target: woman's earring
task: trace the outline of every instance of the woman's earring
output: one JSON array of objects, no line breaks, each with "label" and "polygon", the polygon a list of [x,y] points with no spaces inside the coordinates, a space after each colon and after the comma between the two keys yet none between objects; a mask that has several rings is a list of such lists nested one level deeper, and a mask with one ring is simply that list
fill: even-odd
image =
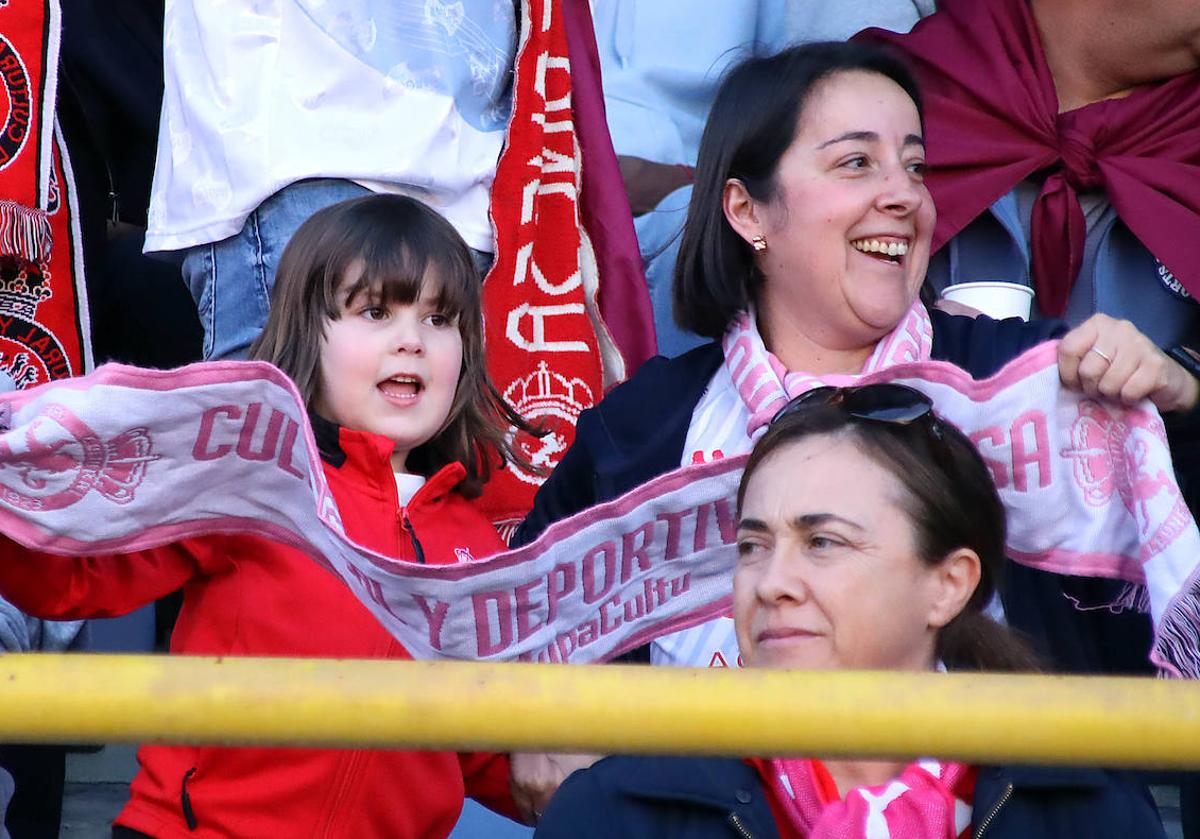
[{"label": "woman's earring", "polygon": [[757,235],[752,238],[751,243],[753,249],[756,253],[760,253],[766,251],[768,247],[766,237],[761,235]]}]

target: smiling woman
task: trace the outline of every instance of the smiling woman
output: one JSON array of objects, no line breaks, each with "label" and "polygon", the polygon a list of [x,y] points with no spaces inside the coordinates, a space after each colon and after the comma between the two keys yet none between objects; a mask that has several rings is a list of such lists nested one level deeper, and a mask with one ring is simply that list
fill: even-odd
[{"label": "smiling woman", "polygon": [[[764,279],[758,299],[759,328],[772,351],[791,369],[818,373],[860,369],[877,341],[892,330],[910,308],[924,279],[935,217],[934,205],[923,183],[924,147],[917,104],[901,85],[881,73],[849,69],[814,84],[792,142],[778,162],[771,191],[757,199],[742,178],[725,180],[721,208],[731,229],[745,241],[759,237],[768,244],[758,263]],[[790,274],[802,263],[811,278],[805,283],[770,281]]]},{"label": "smiling woman", "polygon": [[[855,376],[909,361],[946,360],[983,379],[1035,344],[1061,336],[1060,373],[1065,386],[1130,402],[1149,396],[1162,410],[1188,409],[1196,403],[1196,381],[1130,326],[1099,316],[1068,334],[1061,323],[958,317],[925,308],[918,297],[929,261],[936,212],[924,181],[924,130],[920,92],[904,64],[880,48],[860,44],[814,43],[747,60],[733,69],[722,82],[703,134],[674,283],[675,316],[683,328],[715,340],[671,361],[656,358],[579,419],[575,444],[539,492],[514,544],[530,541],[551,522],[618,495],[672,468],[748,452],[775,404],[764,393],[794,395],[830,376]],[[740,657],[731,620],[725,618],[653,641],[647,656],[654,663],[696,666],[734,664]],[[1046,635],[1048,624],[1040,613],[1031,631]],[[1088,667],[1071,659],[1074,670]]]}]

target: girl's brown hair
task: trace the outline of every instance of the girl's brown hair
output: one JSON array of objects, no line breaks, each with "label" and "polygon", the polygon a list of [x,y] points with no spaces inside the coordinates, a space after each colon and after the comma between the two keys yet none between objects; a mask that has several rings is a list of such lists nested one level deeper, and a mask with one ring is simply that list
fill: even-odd
[{"label": "girl's brown hair", "polygon": [[491,473],[509,460],[529,468],[524,458],[515,452],[506,433],[511,425],[529,431],[529,427],[502,398],[489,379],[485,362],[481,306],[481,280],[466,244],[445,218],[417,200],[399,195],[374,194],[348,200],[319,210],[299,227],[281,254],[267,325],[251,348],[250,358],[274,364],[293,379],[310,411],[321,388],[320,348],[327,323],[340,317],[344,302],[362,294],[381,305],[416,303],[426,282],[438,283],[437,305],[443,314],[456,319],[462,340],[463,362],[455,397],[445,422],[433,438],[410,452],[406,467],[427,477],[451,462],[462,462],[468,474],[458,491],[468,497],[478,496]]},{"label": "girl's brown hair", "polygon": [[1005,554],[1006,514],[986,466],[971,441],[955,427],[931,414],[908,424],[854,418],[834,403],[805,406],[778,418],[756,444],[743,471],[737,497],[739,512],[751,477],[771,454],[811,436],[826,435],[851,438],[864,454],[897,479],[906,492],[904,506],[915,534],[918,556],[926,565],[935,566],[961,546],[972,550],[980,557],[982,577],[963,610],[937,633],[936,654],[948,669],[1012,672],[1040,670],[1040,662],[1028,645],[1010,630],[992,620],[985,612],[1008,562]]}]

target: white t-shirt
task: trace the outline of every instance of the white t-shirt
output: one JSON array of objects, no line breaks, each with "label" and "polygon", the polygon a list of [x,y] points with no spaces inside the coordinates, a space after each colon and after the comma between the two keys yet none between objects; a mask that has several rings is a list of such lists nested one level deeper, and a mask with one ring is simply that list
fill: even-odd
[{"label": "white t-shirt", "polygon": [[426,482],[426,478],[420,475],[398,472],[394,472],[394,477],[398,492],[399,503],[401,507],[406,506],[417,492]]},{"label": "white t-shirt", "polygon": [[248,215],[269,196],[293,182],[318,176],[355,180],[372,189],[410,193],[437,207],[475,249],[494,251],[487,203],[510,109],[511,72],[517,47],[513,0],[168,0],[165,7],[164,61],[165,89],[146,243],[147,252],[176,250],[223,239],[238,233]]}]

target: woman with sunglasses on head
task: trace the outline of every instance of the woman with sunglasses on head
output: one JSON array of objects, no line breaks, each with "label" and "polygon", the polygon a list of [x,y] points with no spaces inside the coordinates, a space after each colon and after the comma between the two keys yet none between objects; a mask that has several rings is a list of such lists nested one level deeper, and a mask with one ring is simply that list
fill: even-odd
[{"label": "woman with sunglasses on head", "polygon": [[[936,418],[923,394],[900,385],[873,385],[860,388],[811,390],[782,411],[753,449],[738,490],[738,560],[732,588],[737,639],[747,666],[805,670],[1020,671],[1036,667],[1029,649],[984,613],[1004,564],[1005,515],[986,467],[970,442],[958,430]],[[962,765],[928,758],[919,761],[798,758],[762,760],[614,756],[570,777],[559,791],[539,823],[537,838],[641,836],[849,839],[886,835],[896,839],[983,836],[991,839],[1163,837],[1163,828],[1150,797],[1122,774],[1092,769],[1043,769]]]},{"label": "woman with sunglasses on head", "polygon": [[[727,75],[717,94],[699,148],[694,189],[682,238],[674,285],[675,317],[681,326],[714,341],[677,358],[655,358],[578,420],[576,440],[540,491],[513,545],[532,541],[548,524],[633,489],[654,477],[690,464],[746,453],[761,430],[758,384],[775,378],[790,394],[824,376],[868,373],[901,361],[931,359],[951,362],[982,379],[1036,344],[1061,336],[1060,373],[1066,386],[1132,403],[1148,395],[1162,411],[1187,411],[1197,403],[1197,382],[1129,324],[1098,315],[1069,333],[1059,322],[994,321],[926,310],[917,297],[926,274],[936,213],[923,179],[924,135],[919,91],[903,64],[876,46],[816,42],[744,61]],[[1054,575],[1021,570],[1002,594],[1010,621],[1036,638],[1057,670],[1098,670],[1115,642],[1091,628],[1097,616],[1075,612]],[[655,640],[642,657],[658,665],[736,666],[739,654],[731,620],[723,618]],[[1148,623],[1136,614],[1102,619],[1125,624],[1109,633],[1132,647],[1131,659],[1143,663],[1150,642]],[[1111,603],[1118,593],[1106,590],[1077,596]],[[542,795],[551,793],[557,777],[546,769]],[[513,771],[524,772],[522,756]]]},{"label": "woman with sunglasses on head", "polygon": [[[629,490],[660,474],[694,463],[747,452],[757,434],[755,381],[745,373],[747,364],[768,370],[794,392],[794,383],[832,375],[857,374],[920,358],[948,361],[983,379],[1035,344],[1061,336],[1060,373],[1065,386],[1131,403],[1148,396],[1162,412],[1189,411],[1197,402],[1197,381],[1127,323],[1098,315],[1069,333],[1061,323],[961,317],[925,308],[917,298],[927,270],[936,212],[923,181],[924,141],[919,92],[904,65],[877,46],[817,42],[743,62],[728,74],[717,95],[701,142],[695,184],[675,277],[675,315],[681,325],[714,341],[675,359],[655,359],[579,419],[576,442],[542,488],[514,543],[530,541],[550,523]],[[737,654],[730,621],[723,621],[656,640],[649,651],[652,662],[695,666],[735,664]],[[1053,654],[1055,666],[1082,671],[1098,666],[1068,640]],[[1057,626],[1027,627],[1037,637],[1065,635]],[[1045,599],[1063,600],[1057,591]]]}]

